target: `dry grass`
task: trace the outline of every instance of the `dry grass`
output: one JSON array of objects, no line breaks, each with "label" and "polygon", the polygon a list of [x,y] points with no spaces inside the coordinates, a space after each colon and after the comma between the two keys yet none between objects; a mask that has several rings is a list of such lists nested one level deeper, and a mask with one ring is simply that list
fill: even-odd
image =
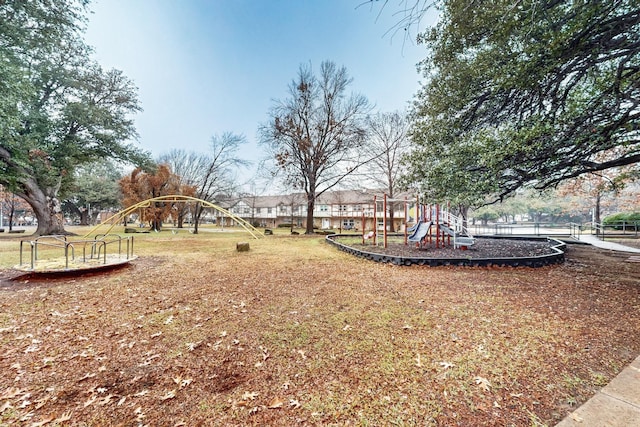
[{"label": "dry grass", "polygon": [[[539,269],[494,269],[401,267],[371,263],[337,251],[318,237],[275,235],[256,241],[238,233],[162,233],[135,236],[138,259],[131,266],[105,273],[75,277],[24,277],[9,281],[16,273],[3,270],[0,298],[0,423],[27,425],[364,425],[403,425],[522,426],[553,425],[612,378],[640,352],[640,288],[637,280],[640,264],[628,263],[625,256],[583,247],[571,247],[566,265]],[[7,267],[17,263],[17,240],[0,240],[0,263]],[[250,242],[251,251],[238,254],[234,245],[241,240]]]}]

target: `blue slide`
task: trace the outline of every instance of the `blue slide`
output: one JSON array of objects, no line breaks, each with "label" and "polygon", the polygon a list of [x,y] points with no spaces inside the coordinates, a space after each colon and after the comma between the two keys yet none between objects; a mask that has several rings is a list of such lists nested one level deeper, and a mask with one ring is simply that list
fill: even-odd
[{"label": "blue slide", "polygon": [[408,241],[415,242],[420,242],[427,235],[432,224],[431,222],[419,222],[415,228],[412,234],[408,237]]}]

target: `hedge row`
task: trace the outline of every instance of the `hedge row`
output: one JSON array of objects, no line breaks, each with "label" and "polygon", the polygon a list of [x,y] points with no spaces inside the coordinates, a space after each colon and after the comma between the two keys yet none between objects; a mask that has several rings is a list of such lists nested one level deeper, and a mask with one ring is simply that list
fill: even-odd
[{"label": "hedge row", "polygon": [[614,225],[619,224],[625,222],[627,223],[634,222],[640,223],[640,212],[630,212],[624,213],[620,212],[622,213],[617,213],[606,217],[603,221],[603,225]]}]

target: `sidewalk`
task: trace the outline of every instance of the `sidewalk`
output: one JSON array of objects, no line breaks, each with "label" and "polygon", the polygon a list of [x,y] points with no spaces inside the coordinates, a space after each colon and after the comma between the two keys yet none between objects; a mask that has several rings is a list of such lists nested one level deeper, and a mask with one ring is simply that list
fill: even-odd
[{"label": "sidewalk", "polygon": [[635,248],[612,242],[608,241],[604,241],[600,239],[596,236],[589,234],[584,234],[579,236],[579,241],[590,244],[594,246],[599,248],[612,250],[617,251],[635,253],[640,253],[640,249]]},{"label": "sidewalk", "polygon": [[640,427],[640,357],[638,357],[606,386],[593,397],[561,421],[556,427]]},{"label": "sidewalk", "polygon": [[[607,385],[593,397],[562,420],[556,427],[640,427],[640,355]],[[600,248],[623,252],[640,253],[640,249],[630,247],[613,242],[603,241],[592,235],[581,235],[579,240]]]}]

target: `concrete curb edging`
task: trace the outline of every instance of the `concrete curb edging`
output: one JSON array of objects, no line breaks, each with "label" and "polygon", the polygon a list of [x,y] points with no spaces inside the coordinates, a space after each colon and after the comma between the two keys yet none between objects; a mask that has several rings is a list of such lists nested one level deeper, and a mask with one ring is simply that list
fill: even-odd
[{"label": "concrete curb edging", "polygon": [[469,257],[451,258],[423,257],[406,257],[390,255],[365,251],[341,243],[337,240],[341,235],[339,234],[334,234],[326,236],[326,241],[335,246],[340,250],[356,256],[378,262],[407,266],[414,265],[426,265],[431,267],[446,266],[485,267],[493,266],[506,267],[527,267],[536,268],[563,263],[565,259],[565,255],[566,243],[550,237],[518,237],[512,236],[506,237],[484,236],[474,236],[475,238],[488,239],[538,240],[549,241],[555,243],[552,247],[553,253],[545,255],[529,257],[474,258]]}]

